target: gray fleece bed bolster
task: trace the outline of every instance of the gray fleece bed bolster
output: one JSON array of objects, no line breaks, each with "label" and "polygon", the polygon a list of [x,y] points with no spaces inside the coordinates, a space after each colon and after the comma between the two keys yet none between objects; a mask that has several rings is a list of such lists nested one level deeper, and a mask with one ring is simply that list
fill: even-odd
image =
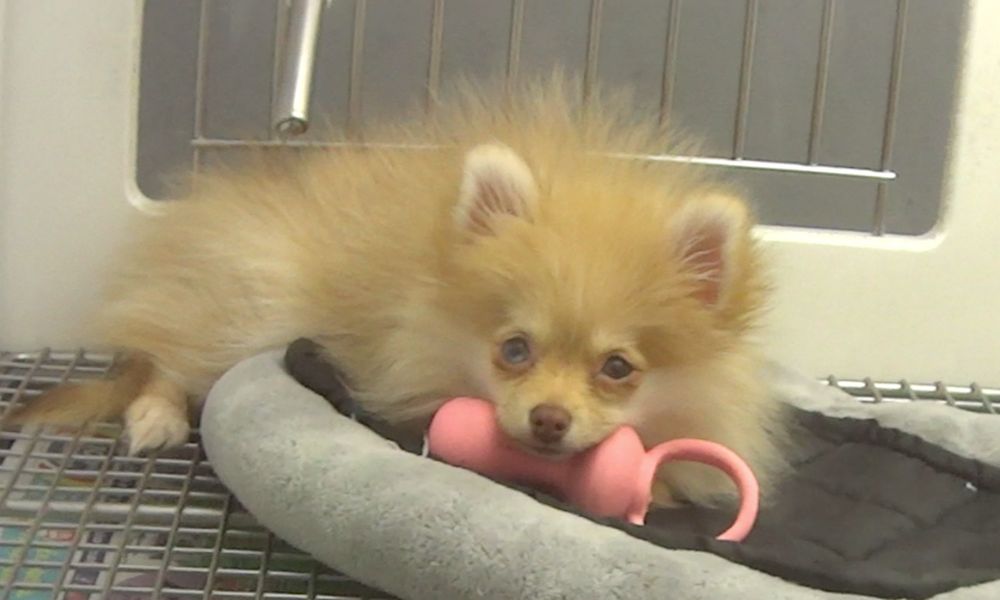
[{"label": "gray fleece bed bolster", "polygon": [[[867,596],[834,594],[791,583],[706,552],[664,549],[625,532],[559,509],[474,474],[403,452],[360,424],[340,415],[320,396],[299,385],[284,371],[280,351],[250,359],[231,370],[211,391],[202,416],[202,439],[212,465],[245,507],[283,539],[358,580],[406,599],[518,598],[747,598],[859,598]],[[782,399],[802,409],[834,416],[876,420],[878,425],[916,436],[960,457],[1000,466],[1000,419],[967,414],[951,408],[934,406],[864,406],[836,391],[776,369],[769,375]],[[933,597],[940,599],[1000,598],[1000,581],[960,588]]]}]

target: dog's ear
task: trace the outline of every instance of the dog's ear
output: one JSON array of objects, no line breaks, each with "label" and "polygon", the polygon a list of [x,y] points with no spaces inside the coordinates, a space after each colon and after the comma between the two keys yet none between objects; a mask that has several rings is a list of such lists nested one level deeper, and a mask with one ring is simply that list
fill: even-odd
[{"label": "dog's ear", "polygon": [[499,144],[485,144],[473,148],[465,156],[459,198],[454,210],[454,216],[457,226],[462,230],[481,235],[494,235],[505,219],[514,218],[532,220],[535,214],[538,192],[533,174],[522,158],[510,148]]},{"label": "dog's ear", "polygon": [[746,203],[739,197],[725,193],[714,192],[707,195],[688,200],[671,216],[670,231],[672,249],[682,265],[682,269],[692,277],[694,284],[694,296],[708,306],[716,306],[723,302],[731,283],[738,274],[742,254],[750,237],[751,219]]}]

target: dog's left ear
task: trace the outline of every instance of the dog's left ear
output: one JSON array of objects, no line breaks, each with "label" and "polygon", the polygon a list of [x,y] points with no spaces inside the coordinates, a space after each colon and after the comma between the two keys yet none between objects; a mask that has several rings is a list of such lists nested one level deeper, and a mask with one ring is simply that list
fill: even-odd
[{"label": "dog's left ear", "polygon": [[746,203],[739,197],[720,192],[715,192],[688,200],[671,216],[670,233],[672,248],[684,269],[694,280],[694,296],[707,306],[717,306],[723,301],[732,282],[738,274],[751,227],[751,218]]},{"label": "dog's left ear", "polygon": [[496,144],[485,144],[473,148],[465,156],[459,198],[454,210],[454,218],[458,229],[481,235],[495,235],[504,220],[512,217],[531,221],[535,215],[538,192],[535,179],[529,167],[519,155],[507,146]]}]

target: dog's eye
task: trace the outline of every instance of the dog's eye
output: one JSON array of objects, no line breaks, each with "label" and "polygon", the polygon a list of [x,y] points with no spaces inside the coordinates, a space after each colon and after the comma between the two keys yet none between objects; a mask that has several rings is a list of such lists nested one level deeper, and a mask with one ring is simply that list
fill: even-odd
[{"label": "dog's eye", "polygon": [[520,366],[529,362],[531,358],[531,349],[527,339],[522,336],[515,336],[503,342],[500,349],[501,358],[508,364],[514,366]]},{"label": "dog's eye", "polygon": [[630,376],[636,370],[628,361],[622,357],[617,355],[613,355],[606,360],[602,367],[601,372],[603,375],[613,380],[623,380]]}]

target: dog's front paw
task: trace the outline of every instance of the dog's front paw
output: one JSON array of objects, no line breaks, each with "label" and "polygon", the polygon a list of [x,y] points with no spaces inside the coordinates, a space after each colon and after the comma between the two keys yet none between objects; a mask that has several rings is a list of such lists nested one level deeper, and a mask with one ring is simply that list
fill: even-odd
[{"label": "dog's front paw", "polygon": [[129,441],[128,454],[134,456],[145,451],[176,446],[182,444],[188,439],[190,428],[186,412],[168,399],[154,395],[142,395],[129,406],[124,415],[126,434]]}]

